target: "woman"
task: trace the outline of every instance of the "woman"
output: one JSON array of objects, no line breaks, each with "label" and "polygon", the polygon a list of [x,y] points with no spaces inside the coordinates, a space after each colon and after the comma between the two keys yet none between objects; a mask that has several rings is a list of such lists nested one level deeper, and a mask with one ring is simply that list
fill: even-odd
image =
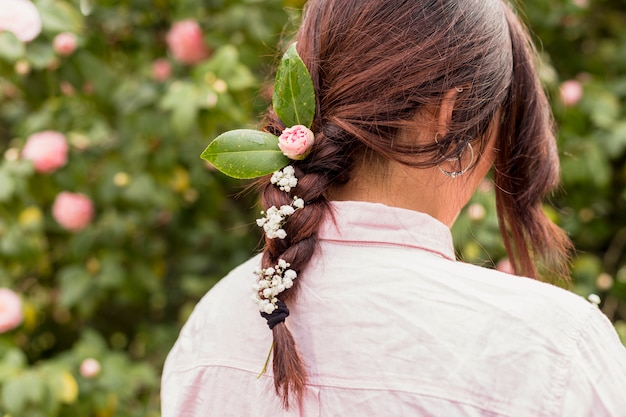
[{"label": "woman", "polygon": [[[539,279],[536,261],[549,276],[564,277],[570,241],[541,211],[541,199],[557,185],[559,167],[549,107],[534,68],[535,55],[524,27],[503,0],[310,0],[297,39],[297,49],[310,74],[315,94],[314,118],[310,127],[315,139],[309,155],[301,155],[279,175],[297,179],[297,186],[266,175],[259,180],[265,216],[258,223],[267,230],[264,252],[235,269],[205,296],[190,318],[166,362],[162,387],[163,416],[322,416],[367,415],[400,416],[626,416],[626,353],[610,324],[595,306],[568,292],[548,284],[455,261],[449,227],[493,165],[498,214],[505,246],[518,274]],[[265,131],[282,136],[288,127],[271,109],[266,118]],[[270,346],[272,350],[271,368],[259,375]],[[272,216],[286,206],[291,208],[268,229]],[[247,301],[256,280],[257,305]],[[279,276],[277,285],[263,281],[265,276]],[[259,318],[257,306],[268,321],[271,333]]]}]

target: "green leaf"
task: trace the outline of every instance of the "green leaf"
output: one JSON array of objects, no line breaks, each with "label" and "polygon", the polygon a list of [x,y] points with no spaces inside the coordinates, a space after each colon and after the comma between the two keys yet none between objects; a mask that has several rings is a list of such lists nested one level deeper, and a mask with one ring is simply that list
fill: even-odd
[{"label": "green leaf", "polygon": [[192,128],[198,113],[198,87],[189,82],[178,81],[171,84],[166,94],[162,99],[160,104],[163,109],[173,111],[171,116],[172,124],[177,133],[182,135],[188,133]]},{"label": "green leaf", "polygon": [[0,202],[4,202],[8,201],[13,194],[15,190],[15,182],[6,170],[0,167]]},{"label": "green leaf", "polygon": [[12,33],[8,31],[4,31],[0,33],[0,58],[10,63],[14,62],[24,55],[24,44]]},{"label": "green leaf", "polygon": [[315,94],[311,77],[304,63],[299,56],[296,50],[295,42],[287,51],[283,57],[277,71],[272,102],[275,111],[280,119],[286,126],[303,125],[310,129],[315,113]]},{"label": "green leaf", "polygon": [[82,15],[73,6],[66,2],[60,1],[39,1],[37,5],[38,10],[41,16],[42,21],[43,31],[50,33],[71,32],[75,33],[80,31],[82,24]]},{"label": "green leaf", "polygon": [[72,307],[81,302],[92,287],[92,281],[88,272],[79,266],[68,266],[59,273],[60,291],[59,304],[64,307]]},{"label": "green leaf", "polygon": [[54,61],[55,57],[54,51],[50,44],[42,42],[37,41],[27,44],[26,49],[26,56],[27,60],[31,63],[32,67],[36,69],[44,69]]},{"label": "green leaf", "polygon": [[210,162],[221,172],[231,177],[239,179],[247,179],[254,178],[271,173],[289,164],[290,160],[284,156],[278,147],[278,138],[271,134],[255,130],[239,129],[224,133],[211,142],[201,155],[202,158]]}]

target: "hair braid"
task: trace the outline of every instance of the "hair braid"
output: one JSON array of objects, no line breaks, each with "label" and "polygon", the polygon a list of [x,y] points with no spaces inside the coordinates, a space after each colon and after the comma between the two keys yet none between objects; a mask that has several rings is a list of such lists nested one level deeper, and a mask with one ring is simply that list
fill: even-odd
[{"label": "hair braid", "polygon": [[[267,268],[276,264],[279,259],[284,259],[299,276],[315,253],[317,245],[317,229],[329,212],[330,206],[325,194],[331,186],[346,183],[352,162],[351,148],[344,139],[344,135],[333,125],[328,124],[314,135],[316,142],[310,157],[303,161],[294,161],[292,165],[299,183],[287,193],[281,190],[269,182],[269,177],[262,178],[258,184],[261,189],[261,202],[264,209],[274,206],[278,207],[290,204],[296,196],[304,200],[305,204],[303,208],[293,213],[283,227],[288,235],[283,239],[271,239],[266,236],[262,260],[262,268]],[[295,341],[287,325],[283,322],[273,326],[273,368],[275,389],[285,408],[289,407],[290,394],[299,400],[303,394],[306,381],[306,373],[303,361],[297,349]],[[276,132],[283,126],[274,114],[270,113],[266,119],[266,130]],[[293,298],[298,289],[300,280],[296,279],[293,286],[281,293],[281,301],[285,302]],[[334,134],[334,137],[328,137],[325,133]]]}]

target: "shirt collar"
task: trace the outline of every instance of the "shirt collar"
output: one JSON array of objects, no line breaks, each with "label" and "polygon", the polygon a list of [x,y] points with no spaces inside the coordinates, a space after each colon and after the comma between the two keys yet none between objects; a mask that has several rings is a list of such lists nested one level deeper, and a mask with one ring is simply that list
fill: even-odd
[{"label": "shirt collar", "polygon": [[378,203],[351,201],[332,201],[331,206],[332,214],[322,224],[318,232],[318,238],[321,240],[397,246],[416,248],[432,252],[451,260],[455,260],[454,249],[450,229],[441,222],[427,214],[402,208],[391,207]]}]

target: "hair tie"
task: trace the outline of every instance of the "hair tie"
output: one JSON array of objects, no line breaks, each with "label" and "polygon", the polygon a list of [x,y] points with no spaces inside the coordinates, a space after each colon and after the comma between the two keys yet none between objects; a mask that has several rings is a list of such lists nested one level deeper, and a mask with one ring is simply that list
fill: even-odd
[{"label": "hair tie", "polygon": [[280,323],[284,322],[289,315],[289,310],[286,305],[283,301],[277,301],[276,306],[277,307],[273,312],[269,314],[262,312],[260,313],[262,317],[266,319],[269,328],[272,329]]}]

